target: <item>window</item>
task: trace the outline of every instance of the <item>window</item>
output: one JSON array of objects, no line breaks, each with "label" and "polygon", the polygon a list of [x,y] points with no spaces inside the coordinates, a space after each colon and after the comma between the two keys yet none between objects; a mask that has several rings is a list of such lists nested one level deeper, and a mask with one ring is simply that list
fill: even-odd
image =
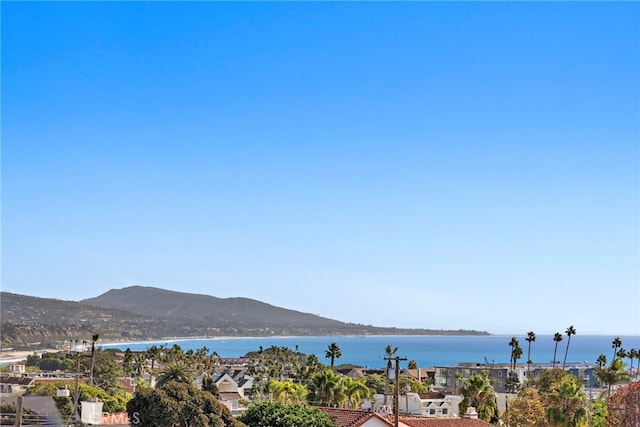
[{"label": "window", "polygon": [[502,371],[498,371],[498,377],[502,377]]},{"label": "window", "polygon": [[436,409],[432,408],[429,410],[429,414],[431,415],[435,415],[435,410]]},{"label": "window", "polygon": [[442,408],[442,413],[443,415],[447,415],[448,413],[448,408]]},{"label": "window", "polygon": [[452,370],[449,369],[447,373],[448,375],[452,375]]},{"label": "window", "polygon": [[498,387],[502,387],[503,386],[503,382],[502,381],[498,381]]}]

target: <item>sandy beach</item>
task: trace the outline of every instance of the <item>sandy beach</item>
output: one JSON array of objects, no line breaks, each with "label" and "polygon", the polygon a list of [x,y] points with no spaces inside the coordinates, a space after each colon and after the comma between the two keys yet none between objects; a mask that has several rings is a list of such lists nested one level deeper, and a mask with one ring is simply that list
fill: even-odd
[{"label": "sandy beach", "polygon": [[46,352],[56,352],[60,349],[39,349],[41,350],[21,351],[4,351],[0,352],[0,364],[6,364],[19,361],[25,360],[29,355],[36,354],[40,355]]}]

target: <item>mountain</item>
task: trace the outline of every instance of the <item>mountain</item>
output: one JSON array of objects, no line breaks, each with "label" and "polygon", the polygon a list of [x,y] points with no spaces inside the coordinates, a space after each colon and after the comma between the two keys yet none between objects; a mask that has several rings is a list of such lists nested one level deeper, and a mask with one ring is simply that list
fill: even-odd
[{"label": "mountain", "polygon": [[83,304],[95,306],[122,309],[143,315],[157,317],[197,321],[220,322],[232,319],[236,322],[244,324],[280,325],[293,324],[298,325],[329,326],[335,327],[345,323],[315,315],[278,307],[252,299],[244,298],[227,298],[223,299],[207,295],[171,291],[152,287],[138,286],[132,286],[121,289],[113,289],[97,297],[79,301]]},{"label": "mountain", "polygon": [[1,325],[0,348],[28,349],[54,347],[63,341],[74,340],[89,340],[93,334],[98,333],[103,341],[118,340],[141,341],[183,337],[246,336],[268,336],[281,335],[302,336],[349,335],[487,335],[487,332],[464,330],[403,329],[347,323],[293,310],[283,308],[246,298],[218,298],[213,296],[172,291],[151,287],[134,286],[111,290],[99,296],[77,302],[0,292],[0,313]]}]

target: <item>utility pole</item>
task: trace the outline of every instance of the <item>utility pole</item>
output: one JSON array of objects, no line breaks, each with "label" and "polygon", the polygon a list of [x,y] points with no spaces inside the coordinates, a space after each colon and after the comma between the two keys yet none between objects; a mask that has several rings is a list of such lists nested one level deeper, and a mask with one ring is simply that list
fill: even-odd
[{"label": "utility pole", "polygon": [[22,427],[23,425],[22,420],[23,422],[23,398],[22,396],[18,396],[17,400],[16,413],[16,421],[15,426],[18,427]]},{"label": "utility pole", "polygon": [[394,413],[395,427],[399,427],[399,362],[408,360],[404,358],[397,356],[395,357],[385,357],[385,360],[395,360],[395,379],[394,402]]}]

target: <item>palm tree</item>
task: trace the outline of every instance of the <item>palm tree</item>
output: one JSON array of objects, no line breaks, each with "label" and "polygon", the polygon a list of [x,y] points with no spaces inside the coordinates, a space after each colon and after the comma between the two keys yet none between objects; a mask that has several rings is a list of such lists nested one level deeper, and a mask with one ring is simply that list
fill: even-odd
[{"label": "palm tree", "polygon": [[629,352],[628,355],[629,360],[630,358],[630,362],[629,373],[631,374],[633,370],[633,360],[637,358],[640,358],[640,354],[639,354],[637,349],[632,348]]},{"label": "palm tree", "polygon": [[366,377],[355,379],[344,375],[341,379],[345,394],[344,399],[345,403],[349,403],[351,409],[360,409],[362,399],[370,396],[370,391],[366,384]]},{"label": "palm tree", "polygon": [[272,380],[269,384],[269,389],[273,394],[273,399],[286,404],[294,403],[298,404],[299,402],[303,401],[307,394],[307,390],[305,386],[301,384],[297,384],[290,380],[280,381]]},{"label": "palm tree", "polygon": [[334,363],[335,359],[340,358],[342,355],[341,350],[337,343],[334,342],[329,345],[327,351],[326,349],[325,357],[329,359],[330,359],[330,366],[333,371],[334,368]]},{"label": "palm tree", "polygon": [[390,344],[385,347],[385,357],[387,360],[387,366],[385,378],[385,392],[384,396],[383,405],[387,405],[389,391],[390,385],[390,373],[393,367],[391,360],[392,357],[396,355],[398,351],[398,347],[393,348]]},{"label": "palm tree", "polygon": [[548,402],[546,412],[547,421],[553,426],[563,427],[567,426],[580,426],[584,425],[588,415],[587,409],[585,407],[585,395],[582,389],[582,385],[573,377],[569,375],[563,378],[558,386],[553,388],[547,396]]},{"label": "palm tree", "polygon": [[519,341],[514,337],[512,337],[511,340],[508,345],[511,347],[510,366],[511,369],[515,369],[515,363],[514,354],[516,349],[519,348]]},{"label": "palm tree", "polygon": [[553,339],[555,343],[553,361],[553,366],[555,369],[556,365],[556,356],[558,343],[562,341],[563,340],[563,336],[561,333],[557,332],[556,332]]},{"label": "palm tree", "polygon": [[529,376],[530,368],[530,366],[532,362],[530,355],[531,345],[531,343],[536,341],[536,334],[532,331],[531,331],[527,333],[527,337],[526,340],[528,343],[528,350],[527,371],[527,376]]},{"label": "palm tree", "polygon": [[615,358],[611,363],[609,367],[599,367],[595,369],[596,377],[599,382],[606,384],[608,388],[607,395],[609,398],[611,395],[611,389],[613,385],[621,383],[628,380],[630,376],[626,371],[623,363],[621,359]]},{"label": "palm tree", "polygon": [[95,346],[97,342],[99,339],[99,335],[100,334],[96,333],[92,335],[91,354],[90,378],[90,385],[93,385],[94,368],[95,364]]},{"label": "palm tree", "polygon": [[622,342],[620,338],[618,337],[616,337],[612,342],[613,354],[612,359],[615,359],[616,357],[617,350],[622,346]]},{"label": "palm tree", "polygon": [[565,368],[566,360],[568,353],[570,343],[571,339],[571,336],[576,334],[576,330],[573,326],[569,326],[565,332],[567,334],[568,338],[567,344],[566,347],[565,354],[563,362],[563,369]]},{"label": "palm tree", "polygon": [[605,355],[603,354],[601,354],[597,359],[596,364],[597,362],[598,367],[602,368],[603,367],[607,364],[607,359]]},{"label": "palm tree", "polygon": [[159,375],[156,381],[156,388],[161,387],[170,381],[174,381],[184,383],[190,383],[192,380],[192,372],[185,364],[173,362],[166,366],[161,370]]},{"label": "palm tree", "polygon": [[465,380],[460,391],[464,398],[460,403],[460,413],[464,413],[468,407],[475,407],[480,419],[488,421],[496,415],[498,411],[496,400],[496,393],[491,384],[488,371],[482,371],[478,374],[472,375]]},{"label": "palm tree", "polygon": [[617,358],[621,359],[622,360],[628,357],[628,353],[625,348],[620,348],[616,354]]},{"label": "palm tree", "polygon": [[309,385],[309,392],[308,399],[310,404],[317,406],[328,406],[333,403],[338,403],[341,399],[341,391],[340,376],[330,369],[326,369],[318,373],[313,376]]}]

